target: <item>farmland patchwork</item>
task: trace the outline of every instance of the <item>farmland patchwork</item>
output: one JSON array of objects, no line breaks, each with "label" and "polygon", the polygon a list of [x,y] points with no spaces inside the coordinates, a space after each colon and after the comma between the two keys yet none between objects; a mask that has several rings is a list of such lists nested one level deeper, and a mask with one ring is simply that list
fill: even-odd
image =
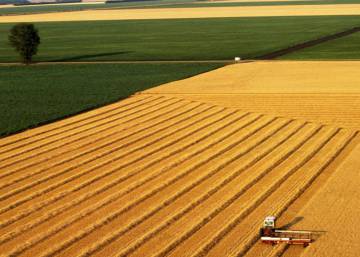
[{"label": "farmland patchwork", "polygon": [[[92,111],[8,137],[0,140],[0,219],[0,252],[8,256],[222,256],[237,256],[251,252],[259,237],[258,233],[263,217],[269,214],[281,215],[308,189],[312,187],[314,180],[323,174],[336,174],[343,163],[339,160],[354,148],[359,139],[359,109],[353,102],[359,101],[358,76],[344,76],[341,81],[332,81],[330,76],[314,77],[308,71],[310,64],[318,72],[331,70],[333,63],[325,63],[326,67],[312,63],[270,62],[256,62],[228,66],[208,73],[141,92],[125,100]],[[360,64],[355,62],[348,65],[337,63],[340,71],[355,69]],[[291,76],[295,68],[303,82]],[[332,106],[336,119],[332,120],[330,110],[325,110]],[[342,104],[346,113],[335,112]],[[305,78],[300,72],[310,74]],[[311,202],[304,213],[311,207]]]}]

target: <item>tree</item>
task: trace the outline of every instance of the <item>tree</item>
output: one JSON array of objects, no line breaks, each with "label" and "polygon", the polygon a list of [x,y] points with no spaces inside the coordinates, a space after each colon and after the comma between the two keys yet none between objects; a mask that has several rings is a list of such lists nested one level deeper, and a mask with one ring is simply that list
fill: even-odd
[{"label": "tree", "polygon": [[32,60],[33,55],[36,55],[38,48],[39,43],[40,45],[40,37],[37,30],[33,24],[25,23],[21,23],[11,27],[10,34],[8,38],[11,46],[13,46],[18,53],[19,53],[23,63],[30,64]]}]

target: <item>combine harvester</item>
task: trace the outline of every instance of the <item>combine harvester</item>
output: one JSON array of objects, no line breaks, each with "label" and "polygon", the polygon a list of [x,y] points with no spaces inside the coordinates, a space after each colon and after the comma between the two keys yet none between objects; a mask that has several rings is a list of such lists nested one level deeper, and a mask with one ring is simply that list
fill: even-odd
[{"label": "combine harvester", "polygon": [[312,241],[312,232],[308,231],[302,231],[286,230],[276,229],[275,223],[276,217],[272,216],[267,216],[264,221],[263,226],[260,231],[261,241],[265,243],[274,245],[280,243],[293,244],[297,244],[302,245],[306,248]]}]

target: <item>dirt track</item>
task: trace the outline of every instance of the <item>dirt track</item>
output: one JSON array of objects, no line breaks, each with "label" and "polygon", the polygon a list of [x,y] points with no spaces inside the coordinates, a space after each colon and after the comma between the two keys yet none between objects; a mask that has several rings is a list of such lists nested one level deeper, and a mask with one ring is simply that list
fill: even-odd
[{"label": "dirt track", "polygon": [[300,5],[278,6],[257,6],[235,7],[211,7],[189,8],[171,8],[149,9],[105,10],[93,10],[69,12],[62,12],[42,14],[15,15],[9,16],[0,16],[0,23],[21,22],[37,22],[60,21],[102,20],[123,20],[146,19],[165,19],[188,18],[237,17],[294,16],[329,15],[360,15],[360,4],[337,4],[335,5]]}]

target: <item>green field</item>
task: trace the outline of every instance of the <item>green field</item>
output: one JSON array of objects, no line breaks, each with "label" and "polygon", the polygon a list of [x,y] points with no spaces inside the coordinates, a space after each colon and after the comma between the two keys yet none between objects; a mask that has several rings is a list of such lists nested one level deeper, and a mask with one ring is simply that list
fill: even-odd
[{"label": "green field", "polygon": [[0,135],[4,136],[21,130],[58,119],[125,98],[134,93],[163,83],[188,77],[219,67],[221,65],[215,64],[120,64],[75,64],[57,65],[18,66],[0,66],[0,115],[1,119],[0,126]]},{"label": "green field", "polygon": [[73,11],[90,10],[94,9],[125,8],[137,8],[160,7],[163,5],[168,5],[175,6],[180,3],[181,4],[186,4],[186,3],[195,1],[197,0],[147,0],[143,1],[127,1],[110,3],[88,4],[77,4],[55,5],[50,4],[44,5],[33,5],[10,7],[0,8],[0,15],[19,14],[43,13],[52,12]]},{"label": "green field", "polygon": [[360,34],[358,31],[357,33],[341,38],[331,41],[312,47],[283,56],[278,59],[293,60],[343,60],[360,59]]},{"label": "green field", "polygon": [[[192,19],[158,20],[128,21],[65,22],[41,23],[35,24],[39,29],[42,40],[38,54],[34,61],[88,61],[111,60],[214,60],[231,59],[235,56],[240,56],[248,59],[295,44],[343,30],[352,27],[360,25],[360,19],[356,16],[323,16],[319,17],[280,17],[246,18]],[[8,45],[6,36],[1,36],[0,41],[0,62],[13,62],[18,60],[16,53]],[[10,24],[0,24],[0,35],[6,35],[11,26]]]},{"label": "green field", "polygon": [[[152,60],[216,60],[231,59],[235,56],[251,58],[302,42],[360,25],[358,16],[282,17],[164,20],[123,21],[69,22],[37,23],[42,40],[36,61],[116,61],[129,60],[133,61]],[[0,136],[6,135],[113,102],[126,97],[138,91],[160,84],[198,74],[221,66],[221,64],[183,64],[116,64],[94,63],[92,64],[63,64],[24,66],[0,66],[0,113],[1,117]],[[316,48],[323,48],[324,55],[330,56],[329,51],[333,54],[331,58],[351,59],[359,57],[358,44],[360,35],[356,35],[327,43],[283,58],[290,59],[319,59],[319,52]],[[16,53],[9,47],[6,36],[11,24],[1,24],[0,30],[0,47],[0,62],[13,62],[18,60]]]},{"label": "green field", "polygon": [[202,1],[199,1],[199,3],[187,3],[179,4],[179,3],[171,5],[163,6],[148,6],[143,8],[183,8],[206,7],[223,7],[246,6],[274,6],[297,5],[315,5],[338,4],[360,4],[360,0],[324,0],[304,1],[300,0],[294,1],[290,1],[286,2],[273,0],[274,1],[263,1],[259,0],[259,2],[241,2],[235,3],[237,2],[229,3],[224,2],[212,3],[206,3],[206,0]]}]

